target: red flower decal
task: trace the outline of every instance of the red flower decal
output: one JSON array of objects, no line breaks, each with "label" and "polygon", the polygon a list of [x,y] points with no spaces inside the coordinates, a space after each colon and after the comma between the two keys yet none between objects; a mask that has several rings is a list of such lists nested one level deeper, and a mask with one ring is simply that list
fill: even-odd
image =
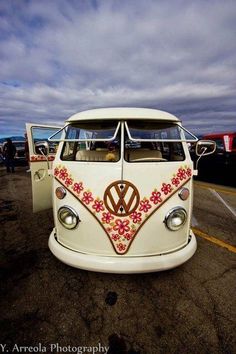
[{"label": "red flower decal", "polygon": [[133,221],[133,223],[138,223],[142,221],[141,214],[142,213],[139,213],[135,211],[136,212],[133,212],[130,216],[130,217]]},{"label": "red flower decal", "polygon": [[109,224],[114,218],[108,211],[107,213],[105,212],[101,214],[103,215],[102,218],[102,222]]},{"label": "red flower decal", "polygon": [[131,233],[126,233],[124,236],[125,239],[129,241],[130,239],[131,241],[132,237]]},{"label": "red flower decal", "polygon": [[162,183],[162,186],[161,191],[166,195],[171,192],[172,188],[170,184]]},{"label": "red flower decal", "polygon": [[90,192],[84,192],[83,195],[82,202],[83,202],[88,205],[89,204],[94,200],[92,196],[92,193]]},{"label": "red flower decal", "polygon": [[65,180],[68,176],[67,169],[66,168],[62,168],[59,172],[59,178],[63,180]]},{"label": "red flower decal", "polygon": [[162,202],[161,193],[156,191],[154,191],[153,193],[152,191],[152,196],[150,197],[150,201],[152,201],[155,205],[161,202]]},{"label": "red flower decal", "polygon": [[177,187],[180,183],[180,182],[179,178],[175,177],[173,177],[171,181],[173,183],[171,184]]},{"label": "red flower decal", "polygon": [[83,183],[81,182],[79,183],[75,183],[73,187],[73,190],[79,194],[84,188],[83,187]]},{"label": "red flower decal", "polygon": [[68,187],[73,184],[73,182],[72,178],[67,177],[65,181],[66,186]]},{"label": "red flower decal", "polygon": [[191,177],[192,173],[191,169],[189,168],[187,168],[186,173],[188,177]]},{"label": "red flower decal", "polygon": [[140,206],[139,211],[141,211],[148,212],[148,211],[151,207],[150,202],[149,204],[149,200],[145,199],[140,202]]},{"label": "red flower decal", "polygon": [[60,171],[59,170],[57,167],[54,169],[54,175],[57,176],[58,176]]},{"label": "red flower decal", "polygon": [[96,212],[99,212],[104,210],[103,201],[99,200],[95,200],[94,204],[93,204],[92,208],[95,209]]},{"label": "red flower decal", "polygon": [[179,177],[180,180],[182,180],[186,178],[186,172],[183,168],[179,168],[178,170],[177,177]]},{"label": "red flower decal", "polygon": [[129,224],[129,220],[124,220],[122,221],[121,219],[117,219],[116,221],[115,219],[115,225],[113,226],[113,230],[116,231],[118,231],[119,234],[122,235],[126,232],[128,232],[130,229],[131,228],[127,225]]},{"label": "red flower decal", "polygon": [[116,241],[120,239],[121,236],[117,234],[112,234],[111,239],[112,237],[112,240]]},{"label": "red flower decal", "polygon": [[120,242],[117,246],[116,244],[117,249],[121,252],[125,250],[126,249],[126,245],[125,245],[121,243]]}]

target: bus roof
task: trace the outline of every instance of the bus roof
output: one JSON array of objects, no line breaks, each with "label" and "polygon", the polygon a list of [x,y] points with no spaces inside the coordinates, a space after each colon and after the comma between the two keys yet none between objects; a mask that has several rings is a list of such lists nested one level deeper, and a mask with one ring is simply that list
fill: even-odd
[{"label": "bus roof", "polygon": [[166,121],[181,122],[178,118],[171,114],[167,112],[159,110],[144,108],[119,107],[115,108],[107,108],[93,109],[77,113],[68,118],[67,122],[83,121],[100,119],[101,120],[112,120],[116,119],[123,120],[129,119],[130,120],[134,119],[135,120],[143,119],[154,120],[161,120]]}]

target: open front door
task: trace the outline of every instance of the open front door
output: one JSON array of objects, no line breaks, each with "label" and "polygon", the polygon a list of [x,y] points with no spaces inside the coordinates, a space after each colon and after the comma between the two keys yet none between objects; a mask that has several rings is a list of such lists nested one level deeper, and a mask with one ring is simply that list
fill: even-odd
[{"label": "open front door", "polygon": [[52,163],[55,157],[56,151],[57,151],[58,143],[48,141],[49,137],[62,127],[39,125],[28,123],[27,122],[26,127],[29,149],[29,156],[31,176],[32,186],[33,212],[37,212],[39,211],[48,209],[52,207],[52,174],[51,176]]}]

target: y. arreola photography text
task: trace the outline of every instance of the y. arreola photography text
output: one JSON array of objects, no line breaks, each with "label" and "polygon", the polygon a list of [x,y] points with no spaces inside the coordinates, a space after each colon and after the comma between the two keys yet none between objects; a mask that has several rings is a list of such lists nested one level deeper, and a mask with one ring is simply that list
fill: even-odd
[{"label": "y. arreola photography text", "polygon": [[11,347],[6,344],[0,344],[0,353],[57,353],[74,353],[79,354],[90,353],[94,354],[98,353],[102,353],[106,354],[108,351],[109,347],[103,346],[99,343],[95,346],[83,346],[61,345],[58,343],[54,343],[45,345],[41,343],[38,343],[38,344],[30,346],[24,346],[17,344],[15,344]]}]

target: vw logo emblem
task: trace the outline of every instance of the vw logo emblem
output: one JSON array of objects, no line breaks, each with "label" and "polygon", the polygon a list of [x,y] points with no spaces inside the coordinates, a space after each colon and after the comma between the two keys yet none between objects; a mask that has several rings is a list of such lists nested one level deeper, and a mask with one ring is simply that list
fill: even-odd
[{"label": "vw logo emblem", "polygon": [[107,187],[104,194],[104,203],[109,212],[114,215],[119,216],[125,216],[129,215],[136,210],[139,204],[140,198],[139,193],[136,187],[131,183],[127,181],[123,180],[119,180],[114,182]]}]

